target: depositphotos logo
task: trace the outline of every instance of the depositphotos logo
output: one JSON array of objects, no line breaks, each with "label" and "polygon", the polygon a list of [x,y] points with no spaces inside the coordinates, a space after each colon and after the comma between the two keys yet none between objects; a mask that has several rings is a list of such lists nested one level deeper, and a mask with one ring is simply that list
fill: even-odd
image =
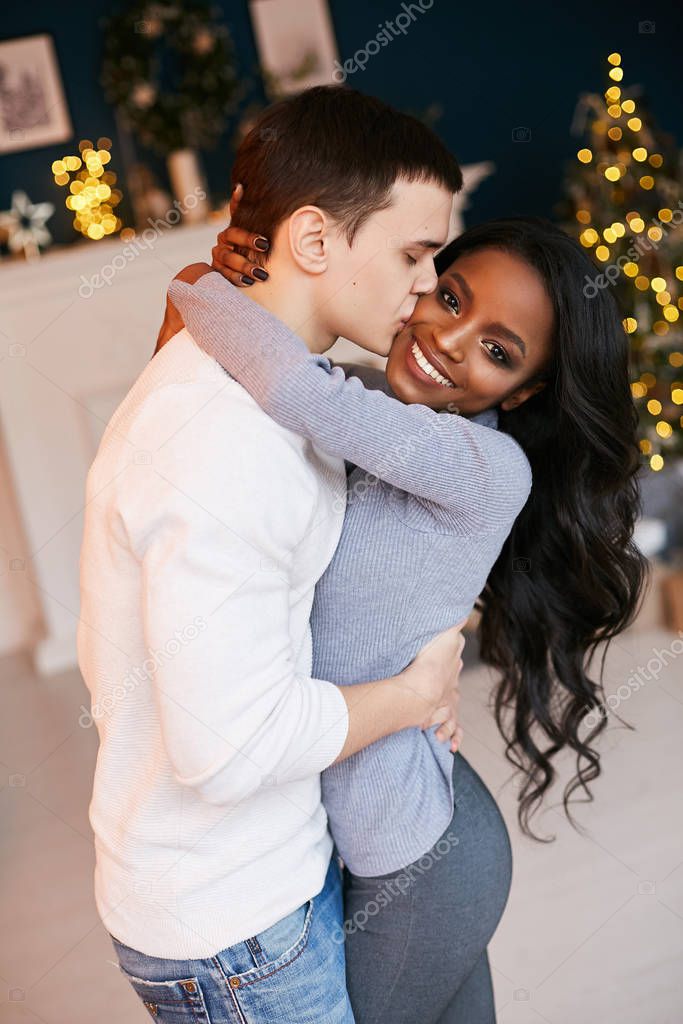
[{"label": "depositphotos logo", "polygon": [[416,15],[426,13],[434,5],[434,0],[418,0],[417,3],[402,3],[402,12],[397,15],[394,20],[388,20],[383,23],[378,23],[381,30],[375,37],[367,41],[364,46],[355,52],[353,57],[345,60],[343,66],[335,59],[333,74],[334,80],[340,84],[346,81],[347,77],[359,70],[364,70],[370,58],[378,53],[380,49],[389,45],[399,34],[406,35],[408,29],[417,19]]},{"label": "depositphotos logo", "polygon": [[180,221],[182,214],[195,208],[198,202],[206,198],[206,192],[197,186],[192,193],[179,200],[174,200],[172,209],[167,210],[163,218],[147,218],[150,227],[146,228],[129,242],[115,255],[110,263],[103,266],[89,278],[81,274],[81,283],[78,289],[79,298],[88,299],[101,287],[110,286],[114,277],[145,250],[152,250],[164,231],[172,227]]}]

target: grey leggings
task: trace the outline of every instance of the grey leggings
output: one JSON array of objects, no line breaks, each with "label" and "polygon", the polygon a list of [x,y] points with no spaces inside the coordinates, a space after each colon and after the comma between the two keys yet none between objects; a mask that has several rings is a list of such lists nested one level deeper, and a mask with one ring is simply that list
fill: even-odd
[{"label": "grey leggings", "polygon": [[397,872],[371,878],[354,876],[345,866],[343,871],[346,937],[347,985],[357,1024],[496,1024],[493,993],[486,947],[494,933],[508,900],[512,871],[512,857],[508,832],[496,803],[484,783],[459,752],[454,759],[455,806],[453,820],[426,856]]}]

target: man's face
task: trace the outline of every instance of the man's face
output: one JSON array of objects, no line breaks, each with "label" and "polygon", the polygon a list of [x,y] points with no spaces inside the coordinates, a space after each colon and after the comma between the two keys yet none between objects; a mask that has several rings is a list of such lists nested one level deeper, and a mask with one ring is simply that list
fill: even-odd
[{"label": "man's face", "polygon": [[392,190],[392,203],[388,208],[376,212],[366,220],[349,246],[342,232],[335,229],[329,235],[329,267],[321,278],[318,300],[324,304],[326,325],[334,334],[348,338],[369,351],[384,356],[388,354],[394,337],[410,318],[420,295],[431,292],[438,282],[433,262],[434,253],[446,243],[453,194],[445,188],[432,182],[412,182],[398,178]]}]

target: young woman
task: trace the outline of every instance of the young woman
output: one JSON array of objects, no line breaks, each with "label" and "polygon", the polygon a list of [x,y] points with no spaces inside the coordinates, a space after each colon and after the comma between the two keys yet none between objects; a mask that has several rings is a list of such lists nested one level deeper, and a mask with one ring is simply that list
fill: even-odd
[{"label": "young woman", "polygon": [[[577,244],[550,223],[533,218],[508,218],[468,229],[437,256],[438,288],[418,301],[411,320],[395,339],[383,378],[377,371],[333,369],[325,356],[314,356],[286,326],[211,273],[192,287],[175,281],[168,292],[196,341],[238,379],[274,419],[351,464],[345,526],[336,554],[317,588],[312,620],[315,675],[351,685],[373,673],[397,672],[427,638],[479,608],[482,659],[500,673],[494,708],[508,758],[523,774],[518,814],[523,831],[556,775],[551,759],[568,746],[576,755],[577,773],[563,792],[566,813],[571,794],[598,776],[601,762],[593,741],[606,725],[601,677],[587,675],[596,647],[620,633],[636,615],[647,566],[632,540],[638,511],[636,418],[629,385],[627,340],[614,299],[604,291],[587,301],[581,287],[593,266]],[[324,771],[323,797],[336,847],[344,862],[347,979],[357,1023],[489,1024],[496,1018],[486,948],[507,902],[511,873],[510,839],[493,797],[460,753],[454,754],[430,732],[405,730]],[[255,236],[230,227],[213,261],[227,279],[245,285],[256,265]],[[267,332],[275,344],[245,347],[246,327]],[[392,564],[379,564],[376,540],[392,535]],[[588,735],[580,724],[588,709],[595,709],[601,721]]]}]

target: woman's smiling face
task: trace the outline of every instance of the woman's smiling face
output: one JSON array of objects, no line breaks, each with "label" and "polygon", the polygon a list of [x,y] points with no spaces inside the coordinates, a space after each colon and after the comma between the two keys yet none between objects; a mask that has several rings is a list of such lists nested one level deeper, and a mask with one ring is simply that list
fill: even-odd
[{"label": "woman's smiling face", "polygon": [[420,298],[409,322],[393,341],[386,368],[387,379],[394,393],[404,402],[424,404],[436,410],[447,409],[469,416],[498,405],[505,410],[514,408],[539,390],[544,384],[527,383],[546,366],[551,355],[554,311],[540,274],[519,257],[497,249],[488,248],[462,254],[440,277],[435,291]]}]

